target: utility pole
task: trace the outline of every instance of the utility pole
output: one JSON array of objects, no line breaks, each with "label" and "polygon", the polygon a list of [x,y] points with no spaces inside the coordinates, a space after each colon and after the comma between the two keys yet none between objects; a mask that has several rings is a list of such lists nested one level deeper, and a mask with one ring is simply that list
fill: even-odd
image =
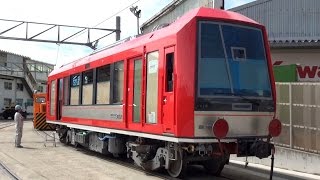
[{"label": "utility pole", "polygon": [[213,0],[214,2],[213,6],[215,6],[212,8],[220,9],[224,10],[224,6],[225,4],[224,0]]},{"label": "utility pole", "polygon": [[121,30],[119,29],[121,29],[120,25],[121,27],[120,21],[121,23],[120,16],[117,16],[116,19],[116,41],[120,40],[120,36]]},{"label": "utility pole", "polygon": [[139,19],[141,16],[141,10],[138,10],[138,6],[134,6],[136,7],[131,7],[130,10],[137,18],[137,35],[141,34],[139,32]]}]

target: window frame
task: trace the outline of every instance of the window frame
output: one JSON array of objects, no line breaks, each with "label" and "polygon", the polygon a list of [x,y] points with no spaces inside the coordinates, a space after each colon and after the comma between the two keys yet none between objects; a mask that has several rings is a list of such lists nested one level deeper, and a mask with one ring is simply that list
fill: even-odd
[{"label": "window frame", "polygon": [[122,92],[121,90],[122,96],[122,101],[123,101],[124,95],[124,85],[125,81],[124,83],[125,73],[125,62],[124,60],[121,60],[117,61],[113,63],[112,62],[111,71],[111,75],[110,79],[111,77],[110,87],[111,91],[110,102],[111,105],[122,105],[124,102],[114,102],[114,95],[115,89],[114,91],[115,85],[115,73],[116,75],[115,70],[116,64],[121,63],[122,63],[122,69],[123,67],[122,74],[123,72],[122,88]]},{"label": "window frame", "polygon": [[4,81],[4,89],[7,90],[12,90],[12,82]]},{"label": "window frame", "polygon": [[[90,70],[83,71],[80,76],[81,80],[80,78],[80,82],[79,84],[81,85],[80,92],[79,96],[80,100],[81,103],[78,105],[85,105],[83,106],[93,105],[94,93],[94,69],[88,69]],[[83,89],[85,85],[92,85],[92,86],[91,103],[87,104],[83,104],[84,95],[83,92],[84,89]],[[92,78],[91,82],[89,82],[85,83],[84,78],[86,73],[90,73],[91,71],[91,76]]]},{"label": "window frame", "polygon": [[[70,96],[71,90],[71,86],[70,82],[71,80],[71,76],[66,76],[68,77],[63,77],[64,81],[63,79],[63,105],[66,106],[70,106],[70,102],[71,98]],[[64,92],[67,91],[67,94]],[[67,82],[67,86],[65,86],[66,84]]]},{"label": "window frame", "polygon": [[[109,64],[105,64],[95,68],[77,73],[71,75],[63,78],[65,83],[65,78],[69,78],[68,91],[68,101],[67,99],[68,104],[63,103],[65,104],[63,105],[71,106],[78,106],[99,105],[122,105],[123,103],[124,102],[114,102],[114,97],[115,79],[115,75],[116,73],[115,68],[117,63],[122,63],[121,67],[122,67],[123,78],[121,82],[122,84],[122,89],[118,92],[121,92],[122,101],[124,100],[124,92],[125,80],[124,82],[125,76],[125,60],[118,60],[120,61],[113,62]],[[110,82],[109,97],[109,102],[106,104],[105,103],[97,104],[97,99],[98,83],[101,82],[106,82],[108,81]],[[83,86],[88,84],[92,84],[93,85],[92,98],[92,104],[84,104],[82,103],[83,99],[82,95],[83,91]],[[79,89],[79,100],[78,104],[73,104],[71,105],[71,88],[73,87],[78,87]],[[105,67],[109,67],[109,76],[107,80],[99,81],[99,69],[103,68]],[[91,71],[92,71],[93,75],[92,74],[93,79],[91,83],[84,84],[83,78],[85,73]],[[72,77],[79,75],[80,80],[79,81],[78,85],[73,85],[72,82]],[[66,103],[66,99],[62,100]],[[65,95],[64,98],[66,98],[67,97]],[[66,88],[65,85],[64,88]]]},{"label": "window frame", "polygon": [[17,83],[17,88],[16,86],[17,90],[18,90],[23,92],[23,88],[24,90],[23,85],[22,83]]},{"label": "window frame", "polygon": [[[174,57],[175,53],[174,52],[170,52],[170,53],[165,54],[165,92],[168,93],[173,93],[174,87]],[[170,64],[169,64],[169,60],[170,62]],[[171,67],[171,69],[168,68]],[[168,80],[171,79],[171,81]],[[170,65],[171,65],[172,66],[168,66]],[[171,87],[170,85],[171,82]],[[169,71],[170,70],[172,71]],[[169,78],[170,77],[172,78]]]},{"label": "window frame", "polygon": [[[112,95],[111,88],[112,90],[112,77],[113,77],[112,73],[113,63],[109,64],[106,64],[102,66],[100,66],[96,68],[95,69],[96,73],[95,78],[96,79],[94,83],[95,83],[94,94],[94,98],[93,96],[94,101],[94,105],[111,105],[112,103],[111,99]],[[103,82],[108,82],[108,80],[110,84],[109,87],[109,95],[108,93],[109,98],[109,102],[105,103],[99,103],[99,104],[97,103],[98,87],[98,83]],[[109,67],[109,79],[105,80],[99,81],[99,69],[102,69],[106,67]]]},{"label": "window frame", "polygon": [[[71,75],[70,74],[69,89],[69,103],[67,103],[71,106],[77,106],[81,105],[82,100],[81,96],[82,92],[82,88],[79,87],[82,87],[82,73],[76,73]],[[78,100],[77,104],[71,104],[72,99],[71,96],[71,91],[73,87],[78,87]],[[74,86],[72,82],[73,82],[73,77],[75,76],[79,76],[78,79],[79,77],[79,81],[78,85],[76,85]]]},{"label": "window frame", "polygon": [[[149,125],[155,125],[161,123],[161,118],[157,118],[160,112],[158,109],[159,100],[158,97],[159,92],[161,92],[160,87],[158,84],[160,71],[159,70],[159,64],[161,60],[161,57],[160,50],[155,50],[146,53],[146,68],[146,77],[142,77],[145,78],[145,87],[144,97],[145,95],[144,103],[145,109],[143,113],[144,113],[145,119],[145,123]],[[156,78],[156,91],[158,92],[151,91],[150,92],[148,86],[150,83],[150,79],[148,78],[152,78],[152,73],[156,73],[157,73]],[[151,69],[149,65],[151,61],[155,61],[155,59],[152,59],[152,56],[155,56],[157,58],[156,61],[157,61],[156,68],[152,69],[152,72],[150,74]],[[154,107],[148,104],[150,101],[148,100],[155,100]],[[149,119],[149,115],[155,116],[154,117],[154,121]],[[151,113],[149,114],[147,113],[154,108],[155,111],[151,111]],[[156,71],[157,72],[153,72],[155,69]],[[153,99],[152,94],[155,98]],[[148,95],[151,94],[151,96]]]},{"label": "window frame", "polygon": [[[16,100],[16,104],[22,106],[23,106],[24,100],[23,98],[17,98]],[[19,103],[20,100],[21,103]]]},{"label": "window frame", "polygon": [[[56,108],[55,108],[57,103],[55,102],[57,102],[56,95],[57,87],[57,83],[56,81],[58,80],[54,79],[56,80],[51,80],[50,85],[50,95],[49,93],[50,97],[49,96],[50,100],[50,104],[49,111],[50,116],[55,116]],[[54,94],[53,95],[52,90],[54,90]],[[53,85],[54,83],[54,87]],[[53,100],[54,98],[54,102]]]},{"label": "window frame", "polygon": [[[260,31],[262,40],[263,40],[262,46],[263,46],[265,60],[268,61],[266,52],[266,48],[264,42],[266,41],[264,36],[263,35],[263,31],[262,29],[258,27],[250,26],[250,24],[237,24],[230,22],[215,21],[203,20],[198,20],[197,23],[197,48],[196,46],[197,50],[196,76],[197,74],[196,83],[196,98],[226,98],[235,99],[239,97],[237,97],[225,95],[213,95],[215,96],[201,95],[200,92],[199,71],[199,67],[201,56],[201,25],[204,24],[215,24],[219,26],[219,31],[221,38],[224,51],[224,57],[226,64],[227,68],[227,72],[230,83],[231,93],[233,93],[234,89],[232,80],[232,76],[230,70],[230,66],[228,61],[228,57],[225,45],[223,33],[222,28],[223,25],[238,27],[249,29],[258,30]],[[269,100],[273,99],[273,94],[271,93],[270,97],[264,97],[246,96],[244,97],[255,99],[264,99]],[[270,76],[270,74],[268,71],[268,76],[270,88],[270,89],[272,93],[272,88],[271,84],[272,84]],[[244,61],[247,59],[246,48],[245,51],[245,59],[237,60],[240,61]],[[240,47],[236,47],[234,48],[238,48]],[[268,64],[267,67],[269,69]]]},{"label": "window frame", "polygon": [[[3,103],[4,107],[10,107],[12,103],[12,98],[4,98],[4,102],[3,100],[4,104]],[[8,105],[5,105],[5,103],[8,99],[9,103]]]}]

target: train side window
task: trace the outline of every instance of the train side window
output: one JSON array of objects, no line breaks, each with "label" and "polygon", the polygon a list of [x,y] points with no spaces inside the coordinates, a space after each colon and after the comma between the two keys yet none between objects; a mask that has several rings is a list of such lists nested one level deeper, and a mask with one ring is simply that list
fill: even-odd
[{"label": "train side window", "polygon": [[147,54],[147,68],[146,97],[146,122],[149,124],[155,124],[158,122],[157,119],[158,115],[157,111],[158,107],[158,69],[159,57],[159,53],[160,52],[156,51]]},{"label": "train side window", "polygon": [[166,55],[166,85],[165,83],[166,87],[166,92],[172,92],[173,90],[173,82],[174,78],[173,74],[174,64],[174,53],[169,53],[167,54]]},{"label": "train side window", "polygon": [[35,101],[37,103],[45,103],[46,101],[45,97],[37,97]]},{"label": "train side window", "polygon": [[[52,100],[50,99],[49,98],[51,94],[51,88],[50,90],[51,85],[49,84],[47,84],[47,89],[48,93],[46,94],[46,98],[49,102],[50,101]],[[48,110],[50,107],[50,103],[48,103],[48,108],[49,106]]]},{"label": "train side window", "polygon": [[54,115],[55,105],[56,97],[55,99],[56,92],[55,94],[56,82],[54,81],[55,80],[51,81],[50,97],[50,115]]},{"label": "train side window", "polygon": [[70,77],[65,77],[67,78],[64,78],[63,83],[64,99],[64,103],[62,104],[66,105],[69,105],[70,103],[69,89],[70,83]]},{"label": "train side window", "polygon": [[112,103],[115,104],[122,104],[123,102],[123,93],[124,75],[124,65],[123,61],[119,61],[114,64],[113,75],[113,87],[112,96],[113,94]]},{"label": "train side window", "polygon": [[80,83],[80,74],[75,74],[77,75],[73,75],[71,76],[71,80],[70,97],[70,105],[79,105],[79,93],[80,87],[79,89]]},{"label": "train side window", "polygon": [[83,105],[87,105],[92,104],[93,88],[93,70],[88,70],[90,71],[83,72],[82,81],[82,103]]},{"label": "train side window", "polygon": [[96,95],[96,104],[109,104],[110,102],[110,65],[108,65],[98,68],[97,69],[97,78]]}]

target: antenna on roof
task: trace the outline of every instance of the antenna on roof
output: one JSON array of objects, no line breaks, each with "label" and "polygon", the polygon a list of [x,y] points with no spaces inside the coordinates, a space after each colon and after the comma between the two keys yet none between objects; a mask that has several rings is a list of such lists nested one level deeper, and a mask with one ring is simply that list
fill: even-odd
[{"label": "antenna on roof", "polygon": [[214,7],[212,8],[216,9],[220,9],[224,10],[224,0],[212,0],[214,1],[213,5]]}]

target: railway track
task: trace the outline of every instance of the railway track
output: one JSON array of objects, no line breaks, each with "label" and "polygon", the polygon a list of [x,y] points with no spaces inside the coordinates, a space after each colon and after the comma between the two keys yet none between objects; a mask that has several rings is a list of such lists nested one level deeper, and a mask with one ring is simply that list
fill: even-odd
[{"label": "railway track", "polygon": [[84,148],[78,147],[76,148],[72,146],[69,146],[69,147],[81,152],[87,155],[90,155],[98,157],[109,162],[113,163],[138,171],[145,173],[146,175],[155,177],[168,180],[181,180],[178,178],[174,178],[168,175],[167,175],[165,170],[153,171],[147,171],[135,165],[130,159],[122,158],[116,158],[111,155],[105,155],[95,152],[88,150]]},{"label": "railway track", "polygon": [[9,179],[16,180],[20,180],[20,178],[16,175],[1,162],[0,163],[0,174],[3,175]]},{"label": "railway track", "polygon": [[0,129],[2,129],[13,126],[16,124],[13,122],[2,122],[4,123],[0,123]]},{"label": "railway track", "polygon": [[[218,180],[254,180],[258,179],[265,180],[269,180],[269,173],[270,173],[268,169],[259,169],[252,167],[244,168],[244,165],[235,164],[231,163],[225,166],[224,170],[221,175],[222,176],[217,177],[212,175],[205,170],[202,166],[196,165],[192,165],[187,168],[186,176],[182,179],[191,180],[209,180],[213,179]],[[140,167],[134,165],[133,161],[128,160],[124,158],[116,158],[111,155],[107,156],[79,147],[75,149],[75,147],[70,146],[68,147],[81,152],[85,155],[89,155],[97,157],[107,161],[113,163],[129,168],[133,170],[145,173],[147,176],[152,177],[169,180],[181,180],[178,178],[173,178],[167,174],[166,170],[152,171],[153,172],[144,170]],[[304,180],[307,178],[301,177],[296,175],[282,174],[278,172],[275,172],[273,178],[275,180],[288,180],[286,179],[295,180]]]}]

